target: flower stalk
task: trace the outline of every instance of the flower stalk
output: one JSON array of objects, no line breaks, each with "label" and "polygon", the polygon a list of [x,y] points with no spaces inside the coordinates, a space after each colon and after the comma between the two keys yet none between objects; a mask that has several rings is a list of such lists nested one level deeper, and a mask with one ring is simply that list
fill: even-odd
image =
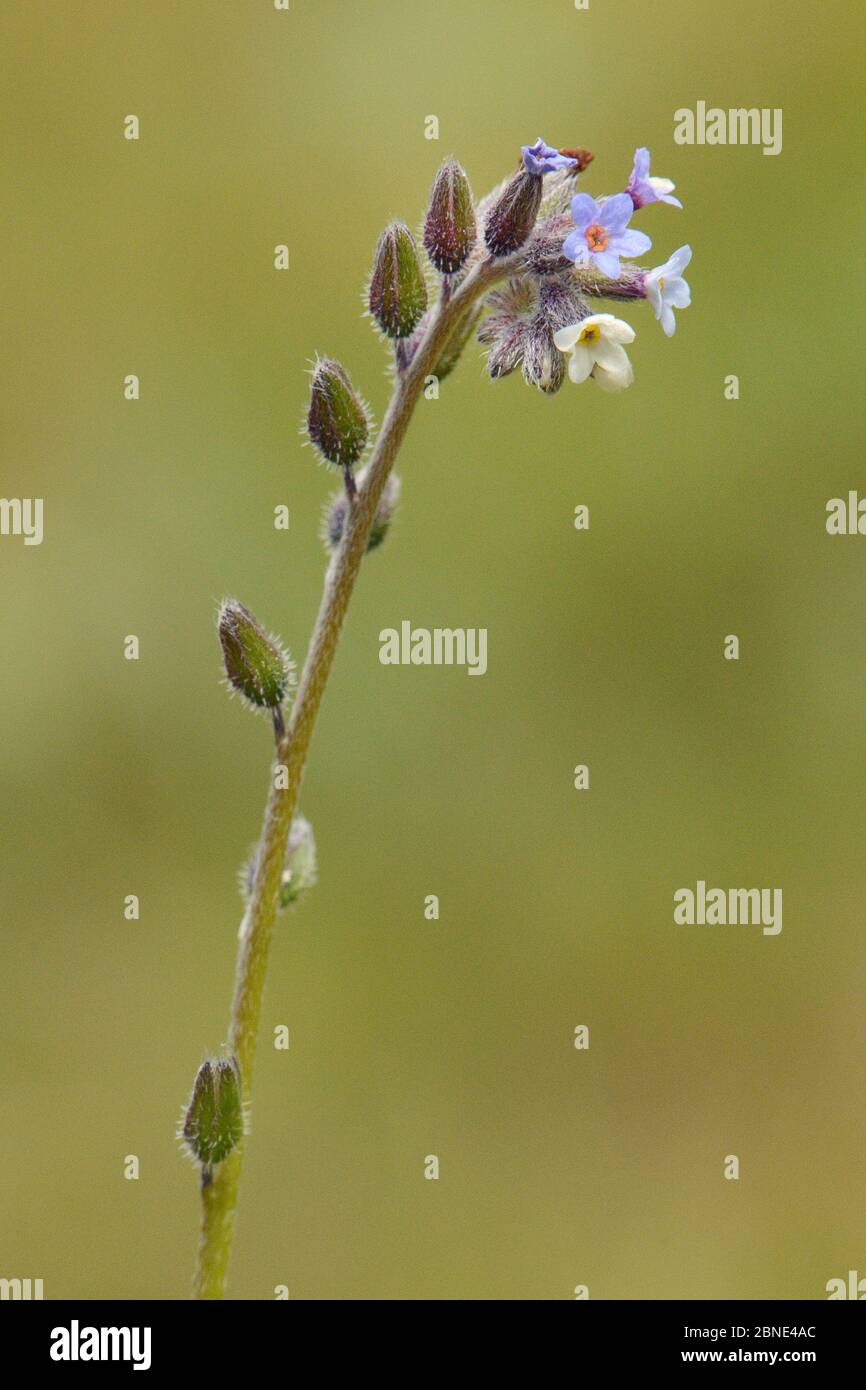
[{"label": "flower stalk", "polygon": [[[342,626],[368,544],[383,493],[424,384],[471,305],[499,279],[510,273],[508,259],[479,261],[445,303],[440,302],[407,369],[397,379],[388,409],[354,505],[349,508],[341,542],[327,570],[322,600],[287,727],[277,744],[255,876],[239,945],[228,1044],[239,1066],[245,1104],[249,1104],[253,1065],[269,951],[276,915],[288,836],[296,810],[314,728],[335,657]],[[235,1147],[202,1190],[202,1224],[193,1296],[212,1301],[224,1297],[244,1148]],[[277,779],[277,769],[285,769],[284,777]]]},{"label": "flower stalk", "polygon": [[[315,846],[311,829],[297,808],[315,726],[362,561],[388,531],[400,485],[393,469],[417,403],[431,377],[440,380],[453,371],[472,332],[489,348],[488,375],[495,380],[522,367],[526,383],[552,397],[568,376],[576,385],[591,378],[604,390],[620,391],[635,378],[625,348],[636,336],[629,325],[609,314],[590,314],[588,297],[626,301],[647,300],[669,336],[674,327],[673,309],[687,307],[690,292],[682,275],[692,252],[685,246],[655,271],[620,264],[649,248],[651,239],[627,226],[633,213],[650,201],[672,202],[670,180],[649,179],[649,152],[639,149],[627,191],[599,201],[573,191],[578,176],[594,158],[582,148],[557,150],[540,139],[523,149],[519,169],[475,209],[466,175],[455,161],[447,159],[435,180],[421,252],[404,223],[392,222],[379,239],[368,291],[368,310],[393,350],[394,386],[382,425],[369,454],[370,414],[339,361],[320,357],[314,363],[306,433],[322,459],[342,472],[345,491],[333,498],[324,523],[330,557],[320,606],[294,699],[294,667],[280,643],[236,600],[220,609],[219,632],[228,682],[250,706],[270,711],[276,743],[261,837],[242,877],[244,900],[227,1042],[228,1059],[211,1059],[200,1067],[182,1132],[188,1151],[201,1164],[201,1231],[194,1285],[195,1298],[212,1300],[224,1297],[244,1151],[243,1142],[271,938],[278,912],[297,899],[315,879]],[[438,273],[438,296],[428,308],[428,284]]]}]

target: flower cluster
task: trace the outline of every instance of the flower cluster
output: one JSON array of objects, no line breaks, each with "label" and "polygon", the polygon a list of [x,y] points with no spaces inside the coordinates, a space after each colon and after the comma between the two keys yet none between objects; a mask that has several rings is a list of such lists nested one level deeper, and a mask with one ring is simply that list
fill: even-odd
[{"label": "flower cluster", "polygon": [[[576,177],[593,159],[585,150],[556,149],[539,138],[534,145],[523,147],[519,172],[496,192],[487,211],[485,241],[492,255],[521,255],[507,286],[492,292],[487,299],[488,314],[479,331],[479,339],[489,347],[488,372],[494,380],[522,366],[525,379],[548,395],[558,390],[566,374],[558,355],[567,359],[567,375],[576,384],[590,378],[605,391],[622,391],[635,377],[625,348],[636,336],[630,325],[608,313],[591,313],[589,299],[604,298],[616,301],[647,300],[668,337],[675,331],[674,309],[687,308],[691,295],[683,273],[691,258],[691,247],[683,246],[657,268],[645,269],[623,264],[649,252],[653,244],[648,234],[630,225],[635,213],[650,203],[663,202],[681,208],[670,179],[650,176],[650,152],[644,147],[636,150],[631,174],[623,192],[599,198],[575,190]],[[514,215],[515,206],[523,210],[522,220]]]}]

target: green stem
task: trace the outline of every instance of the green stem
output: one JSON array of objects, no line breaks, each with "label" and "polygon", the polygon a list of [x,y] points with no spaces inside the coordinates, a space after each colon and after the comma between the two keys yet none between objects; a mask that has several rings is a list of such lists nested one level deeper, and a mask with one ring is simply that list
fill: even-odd
[{"label": "green stem", "polygon": [[[333,663],[345,614],[356,582],[381,497],[427,377],[433,373],[448,342],[471,303],[512,270],[515,258],[478,261],[446,302],[440,300],[413,359],[397,381],[356,502],[350,509],[342,541],[329,566],[319,612],[287,729],[277,744],[255,878],[239,944],[228,1043],[239,1064],[246,1103],[250,1100],[252,1071],[270,943],[288,836],[296,809],[313,731]],[[221,1299],[224,1293],[242,1163],[242,1145],[219,1166],[210,1182],[202,1188],[201,1233],[193,1295],[199,1299]],[[277,770],[285,769],[278,787]]]}]

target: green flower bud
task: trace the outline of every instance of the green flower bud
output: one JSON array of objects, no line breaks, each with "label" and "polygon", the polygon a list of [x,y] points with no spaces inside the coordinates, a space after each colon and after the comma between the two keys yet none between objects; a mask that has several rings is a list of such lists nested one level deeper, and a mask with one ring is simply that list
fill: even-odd
[{"label": "green flower bud", "polygon": [[192,1093],[179,1135],[190,1155],[207,1169],[225,1159],[240,1142],[244,1133],[244,1117],[240,1073],[236,1059],[212,1058],[202,1063],[196,1076]]},{"label": "green flower bud", "polygon": [[527,240],[533,230],[542,201],[542,176],[529,172],[521,166],[520,170],[507,182],[495,201],[488,215],[484,231],[485,241],[491,254],[497,257],[508,255],[521,247]]},{"label": "green flower bud", "polygon": [[221,604],[218,617],[218,631],[227,679],[233,688],[240,693],[254,706],[275,709],[281,706],[294,680],[294,664],[277,639],[268,636],[248,609],[234,599]]},{"label": "green flower bud", "polygon": [[319,358],[312,373],[310,400],[307,418],[307,430],[310,440],[328,462],[344,468],[351,468],[363,455],[369,432],[369,424],[366,406],[354,391],[347,375],[341,365],[333,359]]},{"label": "green flower bud", "polygon": [[395,222],[385,229],[378,242],[369,292],[369,305],[371,313],[381,329],[389,338],[406,338],[417,324],[427,306],[427,291],[414,240],[408,228],[403,223]]},{"label": "green flower bud", "polygon": [[[388,478],[377,508],[367,547],[367,552],[374,550],[383,542],[387,533],[399,498],[401,480],[392,472]],[[328,550],[333,551],[337,549],[343,536],[349,505],[345,492],[334,494],[327,507],[323,518],[322,537]],[[356,479],[360,489],[363,485],[367,470],[362,470]]]},{"label": "green flower bud", "polygon": [[455,160],[447,159],[443,164],[434,182],[429,209],[424,228],[424,246],[435,268],[442,273],[453,274],[462,268],[474,245],[476,234],[476,224],[471,191],[465,173]]},{"label": "green flower bud", "polygon": [[[307,890],[315,885],[317,878],[317,861],[315,840],[312,827],[309,821],[301,815],[296,815],[293,819],[288,839],[277,902],[278,911],[282,911],[296,903]],[[256,847],[241,870],[239,878],[242,897],[246,905],[251,899],[258,862],[258,848]]]}]

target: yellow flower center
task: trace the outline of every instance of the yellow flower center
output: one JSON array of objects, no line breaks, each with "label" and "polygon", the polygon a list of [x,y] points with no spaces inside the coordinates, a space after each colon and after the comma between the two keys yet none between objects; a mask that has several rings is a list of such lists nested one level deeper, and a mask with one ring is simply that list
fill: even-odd
[{"label": "yellow flower center", "polygon": [[665,286],[665,277],[660,277],[658,282],[658,286],[659,290],[663,290]]},{"label": "yellow flower center", "polygon": [[592,252],[602,251],[607,247],[609,238],[607,232],[604,227],[596,223],[587,227],[585,233],[585,239],[588,247]]},{"label": "yellow flower center", "polygon": [[594,343],[600,339],[601,335],[601,331],[599,325],[589,325],[582,330],[578,341],[582,344]]}]

